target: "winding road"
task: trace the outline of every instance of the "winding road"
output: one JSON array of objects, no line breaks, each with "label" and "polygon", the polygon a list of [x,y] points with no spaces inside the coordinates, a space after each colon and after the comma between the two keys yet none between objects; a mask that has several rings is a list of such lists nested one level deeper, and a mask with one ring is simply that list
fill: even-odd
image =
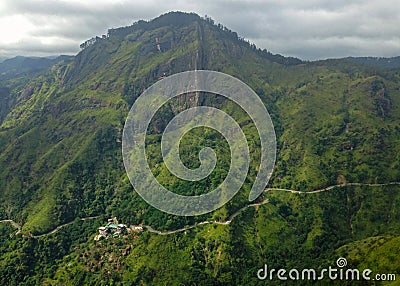
[{"label": "winding road", "polygon": [[[167,235],[185,231],[191,229],[195,228],[201,225],[212,224],[224,225],[228,225],[232,222],[234,218],[247,208],[266,204],[270,201],[266,198],[264,201],[257,203],[253,203],[245,206],[240,209],[230,216],[227,220],[223,221],[219,221],[213,220],[200,222],[193,225],[178,229],[174,230],[166,231],[162,231],[154,229],[151,226],[145,225],[142,226],[150,232],[160,235]],[[348,186],[361,186],[376,187],[394,185],[400,185],[400,182],[391,182],[387,183],[350,183],[334,185],[324,188],[312,191],[307,192],[289,189],[277,188],[268,188],[264,190],[264,192],[273,191],[283,191],[292,193],[297,194],[312,194],[319,193],[331,190],[336,188],[340,188]],[[70,225],[76,221],[72,221],[58,226],[54,229],[48,232],[38,235],[30,235],[34,238],[38,238],[53,234],[57,232],[66,226]],[[5,220],[0,220],[0,223],[10,223],[14,228],[18,230],[16,234],[20,233],[22,226],[10,219]],[[98,218],[101,216],[93,216],[89,217],[82,218],[79,220],[84,221]]]},{"label": "winding road", "polygon": [[[64,227],[70,225],[76,221],[72,221],[58,226],[54,229],[46,233],[45,233],[38,235],[32,235],[32,237],[37,238],[38,238],[53,234],[55,233]],[[93,216],[89,217],[82,218],[79,220],[84,221],[94,219],[96,219],[100,217],[101,216]]]},{"label": "winding road", "polygon": [[[38,238],[53,234],[57,232],[64,227],[70,225],[74,223],[76,221],[72,221],[58,226],[54,229],[48,232],[38,235],[30,235],[30,237],[37,238]],[[21,225],[20,225],[12,220],[8,219],[6,220],[0,220],[0,223],[9,223],[15,228],[18,230],[16,234],[18,234],[21,230]],[[98,218],[101,216],[93,216],[89,217],[82,218],[79,220],[84,221]]]},{"label": "winding road", "polygon": [[142,225],[150,232],[155,233],[161,235],[165,235],[172,234],[185,231],[196,227],[202,225],[208,224],[229,225],[236,216],[241,212],[246,209],[250,207],[262,205],[268,203],[269,201],[270,200],[266,199],[265,200],[259,203],[250,204],[246,206],[243,207],[230,216],[226,221],[217,221],[215,220],[205,221],[183,228],[175,230],[167,231],[161,231],[153,229],[152,227],[147,225]]}]

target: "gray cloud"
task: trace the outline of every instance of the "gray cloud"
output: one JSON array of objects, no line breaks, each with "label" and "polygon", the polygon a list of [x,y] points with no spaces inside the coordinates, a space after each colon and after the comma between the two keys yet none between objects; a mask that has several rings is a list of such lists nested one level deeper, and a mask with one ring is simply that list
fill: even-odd
[{"label": "gray cloud", "polygon": [[319,0],[270,0],[266,1],[250,0],[231,1],[227,0],[208,0],[193,2],[179,0],[174,2],[164,1],[123,1],[62,1],[2,0],[0,7],[0,17],[8,17],[14,15],[23,15],[31,25],[29,33],[17,42],[11,43],[0,41],[0,57],[19,54],[28,55],[38,55],[67,53],[72,54],[79,51],[79,44],[92,36],[104,34],[109,28],[129,25],[140,19],[152,19],[165,12],[178,10],[197,13],[202,16],[207,15],[255,43],[261,48],[285,55],[295,56],[305,59],[313,59],[348,56],[394,56],[400,54],[400,7],[396,0],[379,1],[369,0],[343,1]]}]

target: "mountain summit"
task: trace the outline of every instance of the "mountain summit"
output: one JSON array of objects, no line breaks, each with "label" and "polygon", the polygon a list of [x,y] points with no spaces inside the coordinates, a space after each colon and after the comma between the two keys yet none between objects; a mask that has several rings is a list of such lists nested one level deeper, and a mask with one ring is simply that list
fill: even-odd
[{"label": "mountain summit", "polygon": [[[110,64],[110,58],[130,55],[123,64],[131,64],[134,69],[141,59],[154,59],[146,64],[146,69],[152,69],[153,75],[148,75],[154,78],[180,71],[195,69],[208,69],[216,63],[223,62],[230,62],[232,58],[237,60],[245,56],[246,51],[251,50],[259,56],[272,62],[288,65],[294,65],[302,63],[299,59],[285,57],[278,55],[274,55],[265,50],[256,49],[256,46],[238,37],[237,33],[230,30],[220,24],[216,25],[211,18],[204,19],[195,14],[190,14],[179,12],[171,12],[148,22],[144,21],[138,21],[131,26],[109,30],[107,35],[92,38],[81,44],[82,52],[77,56],[75,69],[70,71],[66,77],[74,82],[84,77],[86,73],[96,70],[104,64]],[[223,66],[219,66],[216,70],[221,70]],[[137,54],[128,54],[133,51]]]}]

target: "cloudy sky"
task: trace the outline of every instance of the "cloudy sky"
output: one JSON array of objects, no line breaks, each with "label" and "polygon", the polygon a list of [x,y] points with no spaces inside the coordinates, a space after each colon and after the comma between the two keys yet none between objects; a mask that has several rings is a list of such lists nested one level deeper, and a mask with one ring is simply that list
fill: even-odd
[{"label": "cloudy sky", "polygon": [[184,11],[197,13],[201,16],[207,15],[255,44],[272,52],[310,60],[349,56],[400,56],[400,6],[397,0],[387,0],[383,1],[371,0],[246,0],[230,1],[226,0],[178,1],[131,0],[0,0],[0,58],[22,55],[43,56],[61,54],[76,54],[79,50],[79,44],[88,38],[106,33],[108,28],[127,26],[140,19],[149,20],[169,11]]}]

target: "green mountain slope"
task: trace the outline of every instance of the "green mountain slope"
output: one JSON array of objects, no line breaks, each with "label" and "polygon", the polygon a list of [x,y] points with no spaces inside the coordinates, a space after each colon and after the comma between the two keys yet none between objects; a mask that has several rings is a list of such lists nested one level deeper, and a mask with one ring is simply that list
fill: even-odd
[{"label": "green mountain slope", "polygon": [[400,57],[392,57],[388,58],[378,57],[349,57],[345,59],[361,64],[377,67],[384,69],[398,69],[400,66]]},{"label": "green mountain slope", "polygon": [[[158,179],[177,193],[196,194],[210,190],[223,181],[229,167],[229,153],[222,138],[209,129],[194,130],[181,144],[181,159],[190,167],[198,166],[197,151],[206,146],[215,147],[220,163],[209,178],[196,183],[183,182],[173,177],[162,162],[160,148],[160,133],[173,115],[186,108],[197,105],[211,105],[227,111],[240,123],[249,142],[252,158],[246,183],[232,201],[215,212],[197,217],[177,217],[162,213],[145,203],[133,190],[124,171],[121,152],[121,139],[124,122],[130,107],[143,90],[164,76],[195,69],[206,69],[224,72],[244,81],[257,92],[269,110],[276,130],[278,143],[277,162],[269,187],[296,190],[305,192],[345,183],[382,184],[400,181],[400,79],[397,73],[356,65],[344,60],[325,61],[307,63],[262,51],[239,38],[236,33],[194,14],[170,13],[148,22],[140,21],[128,27],[110,30],[107,36],[89,41],[82,45],[83,50],[70,61],[56,64],[49,70],[27,80],[8,80],[0,91],[0,191],[0,219],[11,219],[22,226],[18,236],[8,223],[1,223],[0,275],[2,285],[42,284],[49,285],[106,285],[122,281],[135,285],[143,283],[157,285],[169,284],[226,285],[252,285],[258,283],[257,270],[265,264],[288,268],[334,266],[338,255],[345,255],[355,268],[371,264],[376,272],[398,273],[399,268],[375,257],[383,256],[391,259],[390,252],[397,247],[400,234],[399,185],[372,186],[364,185],[335,188],[322,193],[299,194],[276,190],[265,193],[257,202],[269,199],[268,203],[246,208],[247,196],[256,175],[259,162],[259,138],[247,116],[234,104],[216,95],[198,94],[183,95],[160,110],[153,122],[147,141],[148,160]],[[145,231],[139,235],[95,243],[93,237],[106,218],[116,216],[125,224],[144,224],[158,230],[175,230],[187,227],[186,231],[162,235]],[[205,221],[227,222],[233,214],[234,218],[230,224],[200,224]],[[347,250],[369,241],[359,252]],[[71,222],[57,232],[47,235],[53,228]],[[382,237],[383,241],[376,249],[376,237]],[[374,251],[371,256],[367,255],[369,247]],[[83,221],[78,218],[99,217]]]}]

